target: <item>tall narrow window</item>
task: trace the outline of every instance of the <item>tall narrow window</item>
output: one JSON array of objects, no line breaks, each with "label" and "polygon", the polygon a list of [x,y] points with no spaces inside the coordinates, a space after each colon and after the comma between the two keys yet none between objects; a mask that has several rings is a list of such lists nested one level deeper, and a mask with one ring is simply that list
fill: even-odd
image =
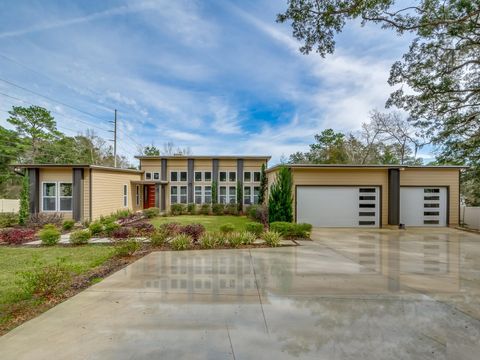
[{"label": "tall narrow window", "polygon": [[123,205],[124,207],[128,207],[128,185],[124,184],[126,185],[123,185]]},{"label": "tall narrow window", "polygon": [[150,172],[146,172],[145,175],[145,180],[151,180],[152,178],[152,173]]},{"label": "tall narrow window", "polygon": [[226,195],[227,188],[224,186],[220,186],[219,189],[219,202],[222,204],[226,204]]},{"label": "tall narrow window", "polygon": [[244,182],[251,182],[251,172],[244,172]]},{"label": "tall narrow window", "polygon": [[55,181],[50,183],[43,183],[42,192],[42,202],[43,206],[42,207],[43,211],[56,211],[56,185]]},{"label": "tall narrow window", "polygon": [[211,174],[213,174],[209,171],[205,171],[207,172],[204,172],[204,181],[206,182],[210,182],[211,180]]},{"label": "tall narrow window", "polygon": [[259,171],[255,171],[254,174],[254,180],[252,181],[256,182],[260,182],[261,177],[261,173]]},{"label": "tall narrow window", "polygon": [[231,182],[235,182],[236,180],[236,172],[229,172],[229,181]]},{"label": "tall narrow window", "polygon": [[202,180],[202,172],[200,171],[196,171],[195,174],[195,181],[197,182],[201,182]]},{"label": "tall narrow window", "polygon": [[212,197],[212,193],[211,186],[205,186],[204,189],[204,203],[209,204],[211,203]]},{"label": "tall narrow window", "polygon": [[180,171],[180,181],[184,182],[187,181],[187,173],[186,171],[182,171],[181,173]]},{"label": "tall narrow window", "polygon": [[253,192],[253,202],[254,204],[258,204],[259,200],[260,187],[256,186],[255,185]]},{"label": "tall narrow window", "polygon": [[244,189],[244,204],[250,205],[251,203],[251,187],[249,186],[245,186]]},{"label": "tall narrow window", "polygon": [[180,203],[185,204],[187,203],[187,186],[181,186],[180,189]]},{"label": "tall narrow window", "polygon": [[227,178],[227,172],[221,171],[223,172],[219,172],[219,181],[222,182],[226,182]]},{"label": "tall narrow window", "polygon": [[178,203],[178,187],[176,186],[172,186],[170,187],[171,199],[171,204],[174,204]]},{"label": "tall narrow window", "polygon": [[229,189],[229,203],[233,204],[236,203],[236,187],[234,186],[230,186]]},{"label": "tall narrow window", "polygon": [[138,185],[136,185],[136,206],[139,206],[140,204],[140,186]]},{"label": "tall narrow window", "polygon": [[195,203],[197,204],[201,204],[202,202],[202,187],[200,186],[195,186]]},{"label": "tall narrow window", "polygon": [[178,173],[176,172],[171,172],[170,175],[170,180],[173,182],[177,182],[178,180]]},{"label": "tall narrow window", "polygon": [[62,211],[72,211],[72,183],[59,183],[59,210]]}]

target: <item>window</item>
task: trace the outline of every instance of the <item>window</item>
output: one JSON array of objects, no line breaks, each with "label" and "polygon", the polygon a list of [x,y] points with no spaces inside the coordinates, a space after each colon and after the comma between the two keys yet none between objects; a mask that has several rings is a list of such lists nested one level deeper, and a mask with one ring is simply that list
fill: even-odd
[{"label": "window", "polygon": [[178,180],[178,173],[176,172],[171,172],[170,175],[170,180],[173,182],[177,182]]},{"label": "window", "polygon": [[153,174],[153,178],[154,180],[158,180],[160,179],[160,175],[159,172],[154,172]]},{"label": "window", "polygon": [[254,187],[253,198],[253,202],[254,204],[258,204],[259,203],[259,199],[260,187],[256,186]]},{"label": "window", "polygon": [[227,172],[222,172],[224,171],[220,172],[219,173],[219,181],[222,182],[226,182],[227,178]]},{"label": "window", "polygon": [[424,189],[424,193],[440,193],[440,189],[436,188],[432,189],[426,188]]},{"label": "window", "polygon": [[360,188],[359,191],[361,193],[375,193],[376,191],[376,189],[374,188]]},{"label": "window", "polygon": [[128,185],[124,184],[126,185],[123,185],[123,205],[124,207],[128,207]]},{"label": "window", "polygon": [[182,171],[181,173],[180,171],[180,181],[183,181],[181,182],[187,181],[187,173],[186,171]]},{"label": "window", "polygon": [[205,186],[204,189],[204,203],[210,204],[212,199],[212,193],[211,186]]},{"label": "window", "polygon": [[261,178],[261,173],[259,171],[255,171],[254,174],[253,181],[256,182],[260,182]]},{"label": "window", "polygon": [[178,187],[176,186],[172,186],[170,190],[171,194],[171,204],[179,203],[178,202]]},{"label": "window", "polygon": [[226,187],[224,186],[220,186],[219,189],[219,202],[222,204],[226,204]]},{"label": "window", "polygon": [[250,205],[251,203],[251,187],[247,186],[245,186],[244,189],[244,204]]},{"label": "window", "polygon": [[236,187],[234,186],[230,186],[229,189],[229,203],[232,204],[236,203]]},{"label": "window", "polygon": [[251,172],[244,172],[244,182],[251,182]]},{"label": "window", "polygon": [[211,177],[212,173],[210,171],[206,171],[205,173],[204,171],[204,181],[208,182],[211,181]]},{"label": "window", "polygon": [[57,183],[54,182],[50,183],[43,183],[42,195],[43,211],[56,211],[56,184]]},{"label": "window", "polygon": [[72,211],[72,183],[59,183],[59,210],[62,211]]},{"label": "window", "polygon": [[236,172],[229,172],[229,181],[231,182],[235,182],[236,180]]},{"label": "window", "polygon": [[139,206],[140,204],[140,186],[138,185],[136,185],[136,206]]},{"label": "window", "polygon": [[181,186],[180,189],[180,203],[185,204],[187,203],[187,186]]},{"label": "window", "polygon": [[200,186],[195,186],[195,203],[197,204],[201,204],[202,202],[202,187]]},{"label": "window", "polygon": [[202,172],[198,171],[199,172],[195,172],[195,181],[200,182],[202,181]]},{"label": "window", "polygon": [[145,180],[151,180],[152,178],[152,173],[148,172],[146,172],[145,175]]}]

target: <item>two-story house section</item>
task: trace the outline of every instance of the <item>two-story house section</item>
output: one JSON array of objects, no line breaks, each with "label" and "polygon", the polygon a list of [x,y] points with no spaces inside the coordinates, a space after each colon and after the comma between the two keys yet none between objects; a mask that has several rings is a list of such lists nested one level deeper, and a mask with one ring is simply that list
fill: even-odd
[{"label": "two-story house section", "polygon": [[224,204],[237,203],[237,187],[241,186],[243,190],[243,204],[247,206],[258,202],[258,196],[260,189],[261,168],[264,163],[266,167],[271,156],[200,156],[175,155],[171,156],[137,156],[140,162],[140,169],[143,173],[143,179],[135,184],[143,195],[143,208],[158,207],[162,211],[168,211],[173,203],[188,204],[194,203],[198,205],[213,203],[213,183],[217,185],[217,197],[216,202]]}]

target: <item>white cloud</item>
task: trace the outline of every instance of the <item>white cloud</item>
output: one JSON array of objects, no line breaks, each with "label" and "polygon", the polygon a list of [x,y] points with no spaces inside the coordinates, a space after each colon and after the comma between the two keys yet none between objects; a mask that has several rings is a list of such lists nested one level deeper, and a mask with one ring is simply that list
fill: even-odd
[{"label": "white cloud", "polygon": [[222,99],[217,97],[210,98],[210,110],[213,116],[213,122],[210,127],[215,131],[222,134],[234,134],[239,133],[242,131],[241,127],[239,123],[238,112],[235,110]]}]

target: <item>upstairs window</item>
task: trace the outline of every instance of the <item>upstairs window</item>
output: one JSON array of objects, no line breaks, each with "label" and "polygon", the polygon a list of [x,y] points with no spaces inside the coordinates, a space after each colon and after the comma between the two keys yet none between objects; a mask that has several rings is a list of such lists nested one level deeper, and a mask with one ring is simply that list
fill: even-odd
[{"label": "upstairs window", "polygon": [[254,172],[254,178],[253,176],[254,180],[252,181],[256,182],[260,182],[261,178],[261,172],[257,171]]},{"label": "upstairs window", "polygon": [[202,172],[198,171],[196,171],[195,174],[195,181],[197,182],[201,182],[202,180]]},{"label": "upstairs window", "polygon": [[251,172],[244,172],[244,182],[251,182]]},{"label": "upstairs window", "polygon": [[152,173],[150,172],[146,172],[145,175],[145,180],[151,180],[152,178]]},{"label": "upstairs window", "polygon": [[212,177],[212,173],[210,171],[206,171],[205,173],[204,171],[204,181],[206,182],[210,182]]},{"label": "upstairs window", "polygon": [[159,172],[154,172],[153,174],[153,178],[154,180],[158,180],[160,179],[160,175]]},{"label": "upstairs window", "polygon": [[229,172],[229,181],[231,182],[235,182],[236,180],[236,172]]},{"label": "upstairs window", "polygon": [[226,182],[227,180],[227,172],[221,171],[223,172],[219,172],[219,181],[222,182]]},{"label": "upstairs window", "polygon": [[176,172],[171,172],[170,175],[170,181],[175,182],[179,181],[178,180],[178,173]]},{"label": "upstairs window", "polygon": [[182,171],[181,173],[180,171],[180,181],[184,182],[187,181],[187,173],[186,171]]}]

